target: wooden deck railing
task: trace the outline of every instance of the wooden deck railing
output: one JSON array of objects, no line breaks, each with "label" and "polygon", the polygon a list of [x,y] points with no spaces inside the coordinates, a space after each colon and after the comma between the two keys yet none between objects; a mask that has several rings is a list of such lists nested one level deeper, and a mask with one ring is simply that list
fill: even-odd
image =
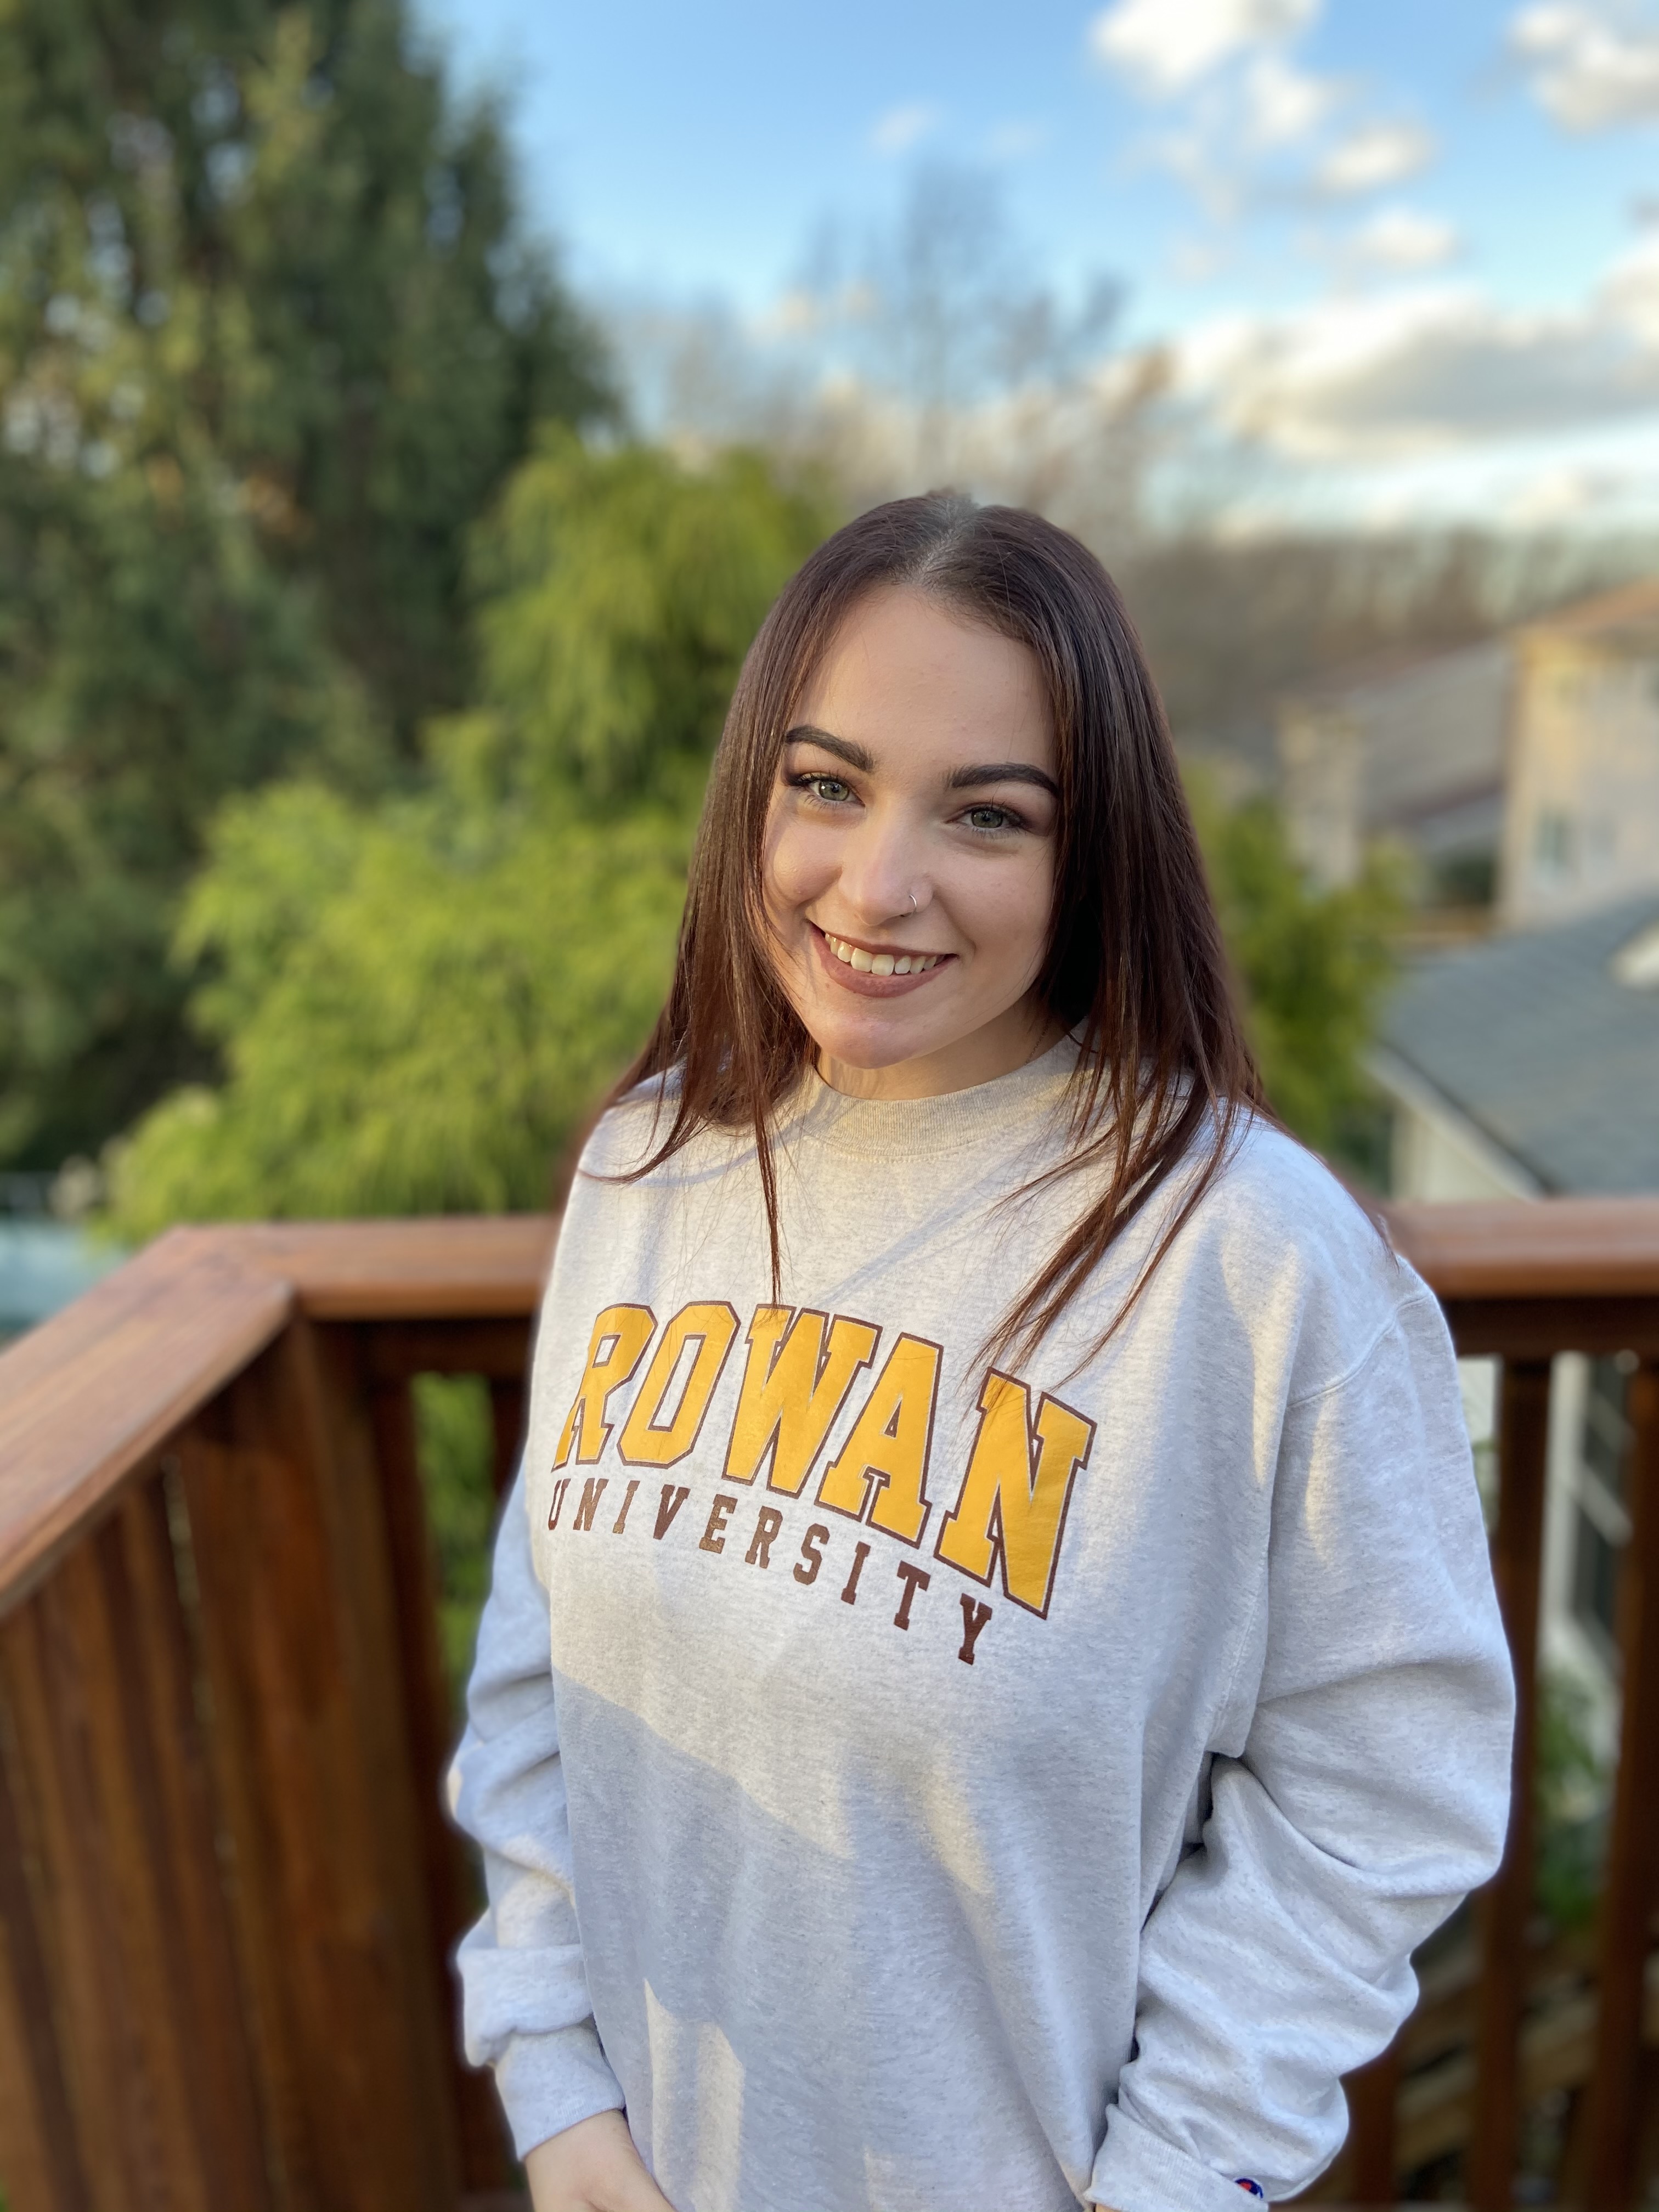
[{"label": "wooden deck railing", "polygon": [[0,1358],[0,2183],[12,2212],[440,2212],[501,2186],[511,2171],[488,2083],[458,2063],[447,1953],[471,1909],[465,1859],[440,1813],[439,1778],[452,1728],[439,1648],[409,1379],[431,1370],[486,1376],[497,1408],[498,1474],[508,1472],[520,1425],[530,1321],[552,1243],[550,1219],[175,1231]]},{"label": "wooden deck railing", "polygon": [[[501,2190],[511,2170],[488,2086],[458,2062],[448,1953],[471,1907],[465,1859],[438,1808],[451,1722],[439,1650],[410,1381],[422,1372],[480,1374],[492,1388],[498,1480],[509,1473],[520,1432],[528,1328],[555,1231],[550,1218],[178,1231],[0,1357],[0,2192],[17,2212],[439,2212]],[[1637,2201],[1659,2004],[1647,1981],[1659,1834],[1659,1200],[1396,1209],[1395,1237],[1443,1298],[1461,1350],[1503,1358],[1496,1567],[1524,1694],[1515,1816],[1505,1866],[1479,1902],[1474,1948],[1426,1975],[1423,2003],[1392,2051],[1350,2085],[1355,2130],[1334,2185],[1352,2202],[1390,2202],[1409,2167],[1462,2147],[1467,2195],[1484,2212],[1510,2203],[1522,2102],[1559,2085],[1581,2092],[1574,2179],[1592,2212],[1622,2212]],[[1623,1734],[1600,1925],[1592,1947],[1543,1941],[1533,1921],[1529,1804],[1551,1355],[1631,1350],[1632,1524],[1621,1594]]]}]

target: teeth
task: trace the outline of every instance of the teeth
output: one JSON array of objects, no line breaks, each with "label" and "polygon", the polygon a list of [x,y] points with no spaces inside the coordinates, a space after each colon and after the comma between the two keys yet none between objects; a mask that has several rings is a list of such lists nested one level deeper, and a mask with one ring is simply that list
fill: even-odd
[{"label": "teeth", "polygon": [[838,960],[859,971],[883,976],[925,973],[935,967],[940,956],[874,954],[825,933],[825,940]]}]

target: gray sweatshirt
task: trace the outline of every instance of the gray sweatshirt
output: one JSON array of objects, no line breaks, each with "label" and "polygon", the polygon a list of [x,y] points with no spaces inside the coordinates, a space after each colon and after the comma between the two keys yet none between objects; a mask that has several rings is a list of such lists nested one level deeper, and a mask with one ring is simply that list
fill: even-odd
[{"label": "gray sweatshirt", "polygon": [[[1309,2183],[1343,2140],[1342,2075],[1382,2050],[1414,2001],[1411,1953],[1498,1860],[1508,1798],[1512,1691],[1446,1327],[1431,1295],[1314,1158],[1269,1128],[1251,1128],[1106,1351],[1090,1356],[1165,1215],[1133,1230],[1018,1371],[987,1372],[979,1347],[1086,1196],[1077,1179],[1009,1199],[1065,1149],[1066,1043],[1016,1074],[921,1102],[853,1102],[811,1080],[779,1130],[784,1284],[775,1302],[753,1148],[711,1134],[637,1184],[577,1178],[539,1326],[525,1467],[503,1518],[451,1798],[483,1851],[489,1906],[460,1948],[469,2054],[493,2065],[520,2150],[604,2108],[623,2106],[638,2148],[678,2212],[1057,2212],[1082,2200],[1133,2212],[1237,2212],[1241,2178],[1279,2197]],[[605,1117],[585,1158],[599,1174],[638,1159],[652,1117],[633,1101]]]}]

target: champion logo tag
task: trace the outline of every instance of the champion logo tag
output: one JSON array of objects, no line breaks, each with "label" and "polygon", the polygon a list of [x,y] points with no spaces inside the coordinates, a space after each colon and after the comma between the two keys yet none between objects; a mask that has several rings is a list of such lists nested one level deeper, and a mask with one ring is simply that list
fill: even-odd
[{"label": "champion logo tag", "polygon": [[1259,2184],[1250,2178],[1238,2177],[1236,2180],[1236,2185],[1254,2197],[1265,2201],[1265,2192]]}]

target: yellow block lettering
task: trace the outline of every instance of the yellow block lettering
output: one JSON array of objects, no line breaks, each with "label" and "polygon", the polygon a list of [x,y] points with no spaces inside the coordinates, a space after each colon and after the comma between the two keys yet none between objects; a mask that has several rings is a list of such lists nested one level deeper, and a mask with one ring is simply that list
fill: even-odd
[{"label": "yellow block lettering", "polygon": [[769,1488],[799,1497],[858,1372],[871,1362],[879,1332],[868,1323],[804,1309],[793,1319],[789,1307],[758,1307],[747,1333],[748,1350],[737,1412],[728,1446],[724,1480],[752,1482],[769,1455]]},{"label": "yellow block lettering", "polygon": [[[688,1304],[665,1327],[621,1433],[617,1449],[629,1464],[666,1468],[684,1458],[692,1449],[738,1327],[738,1316],[727,1303]],[[696,1347],[676,1405],[664,1419],[665,1403],[689,1345]]]},{"label": "yellow block lettering", "polygon": [[920,1540],[931,1510],[927,1498],[926,1482],[941,1356],[939,1346],[902,1334],[896,1340],[840,1454],[826,1471],[817,1494],[818,1503],[856,1518],[864,1518],[867,1505],[869,1523],[913,1544]]},{"label": "yellow block lettering", "polygon": [[942,1524],[934,1554],[981,1583],[988,1583],[1000,1562],[1003,1592],[1012,1601],[1040,1615],[1046,1615],[1072,1486],[1091,1449],[1096,1425],[1047,1394],[1041,1397],[1033,1434],[1029,1390],[1024,1383],[992,1370],[979,1397],[981,1419],[958,1503]]},{"label": "yellow block lettering", "polygon": [[583,1379],[561,1432],[555,1468],[562,1468],[568,1462],[574,1445],[579,1464],[591,1464],[600,1458],[611,1432],[603,1416],[608,1395],[630,1378],[655,1328],[654,1315],[644,1305],[618,1304],[604,1309],[594,1322]]}]

